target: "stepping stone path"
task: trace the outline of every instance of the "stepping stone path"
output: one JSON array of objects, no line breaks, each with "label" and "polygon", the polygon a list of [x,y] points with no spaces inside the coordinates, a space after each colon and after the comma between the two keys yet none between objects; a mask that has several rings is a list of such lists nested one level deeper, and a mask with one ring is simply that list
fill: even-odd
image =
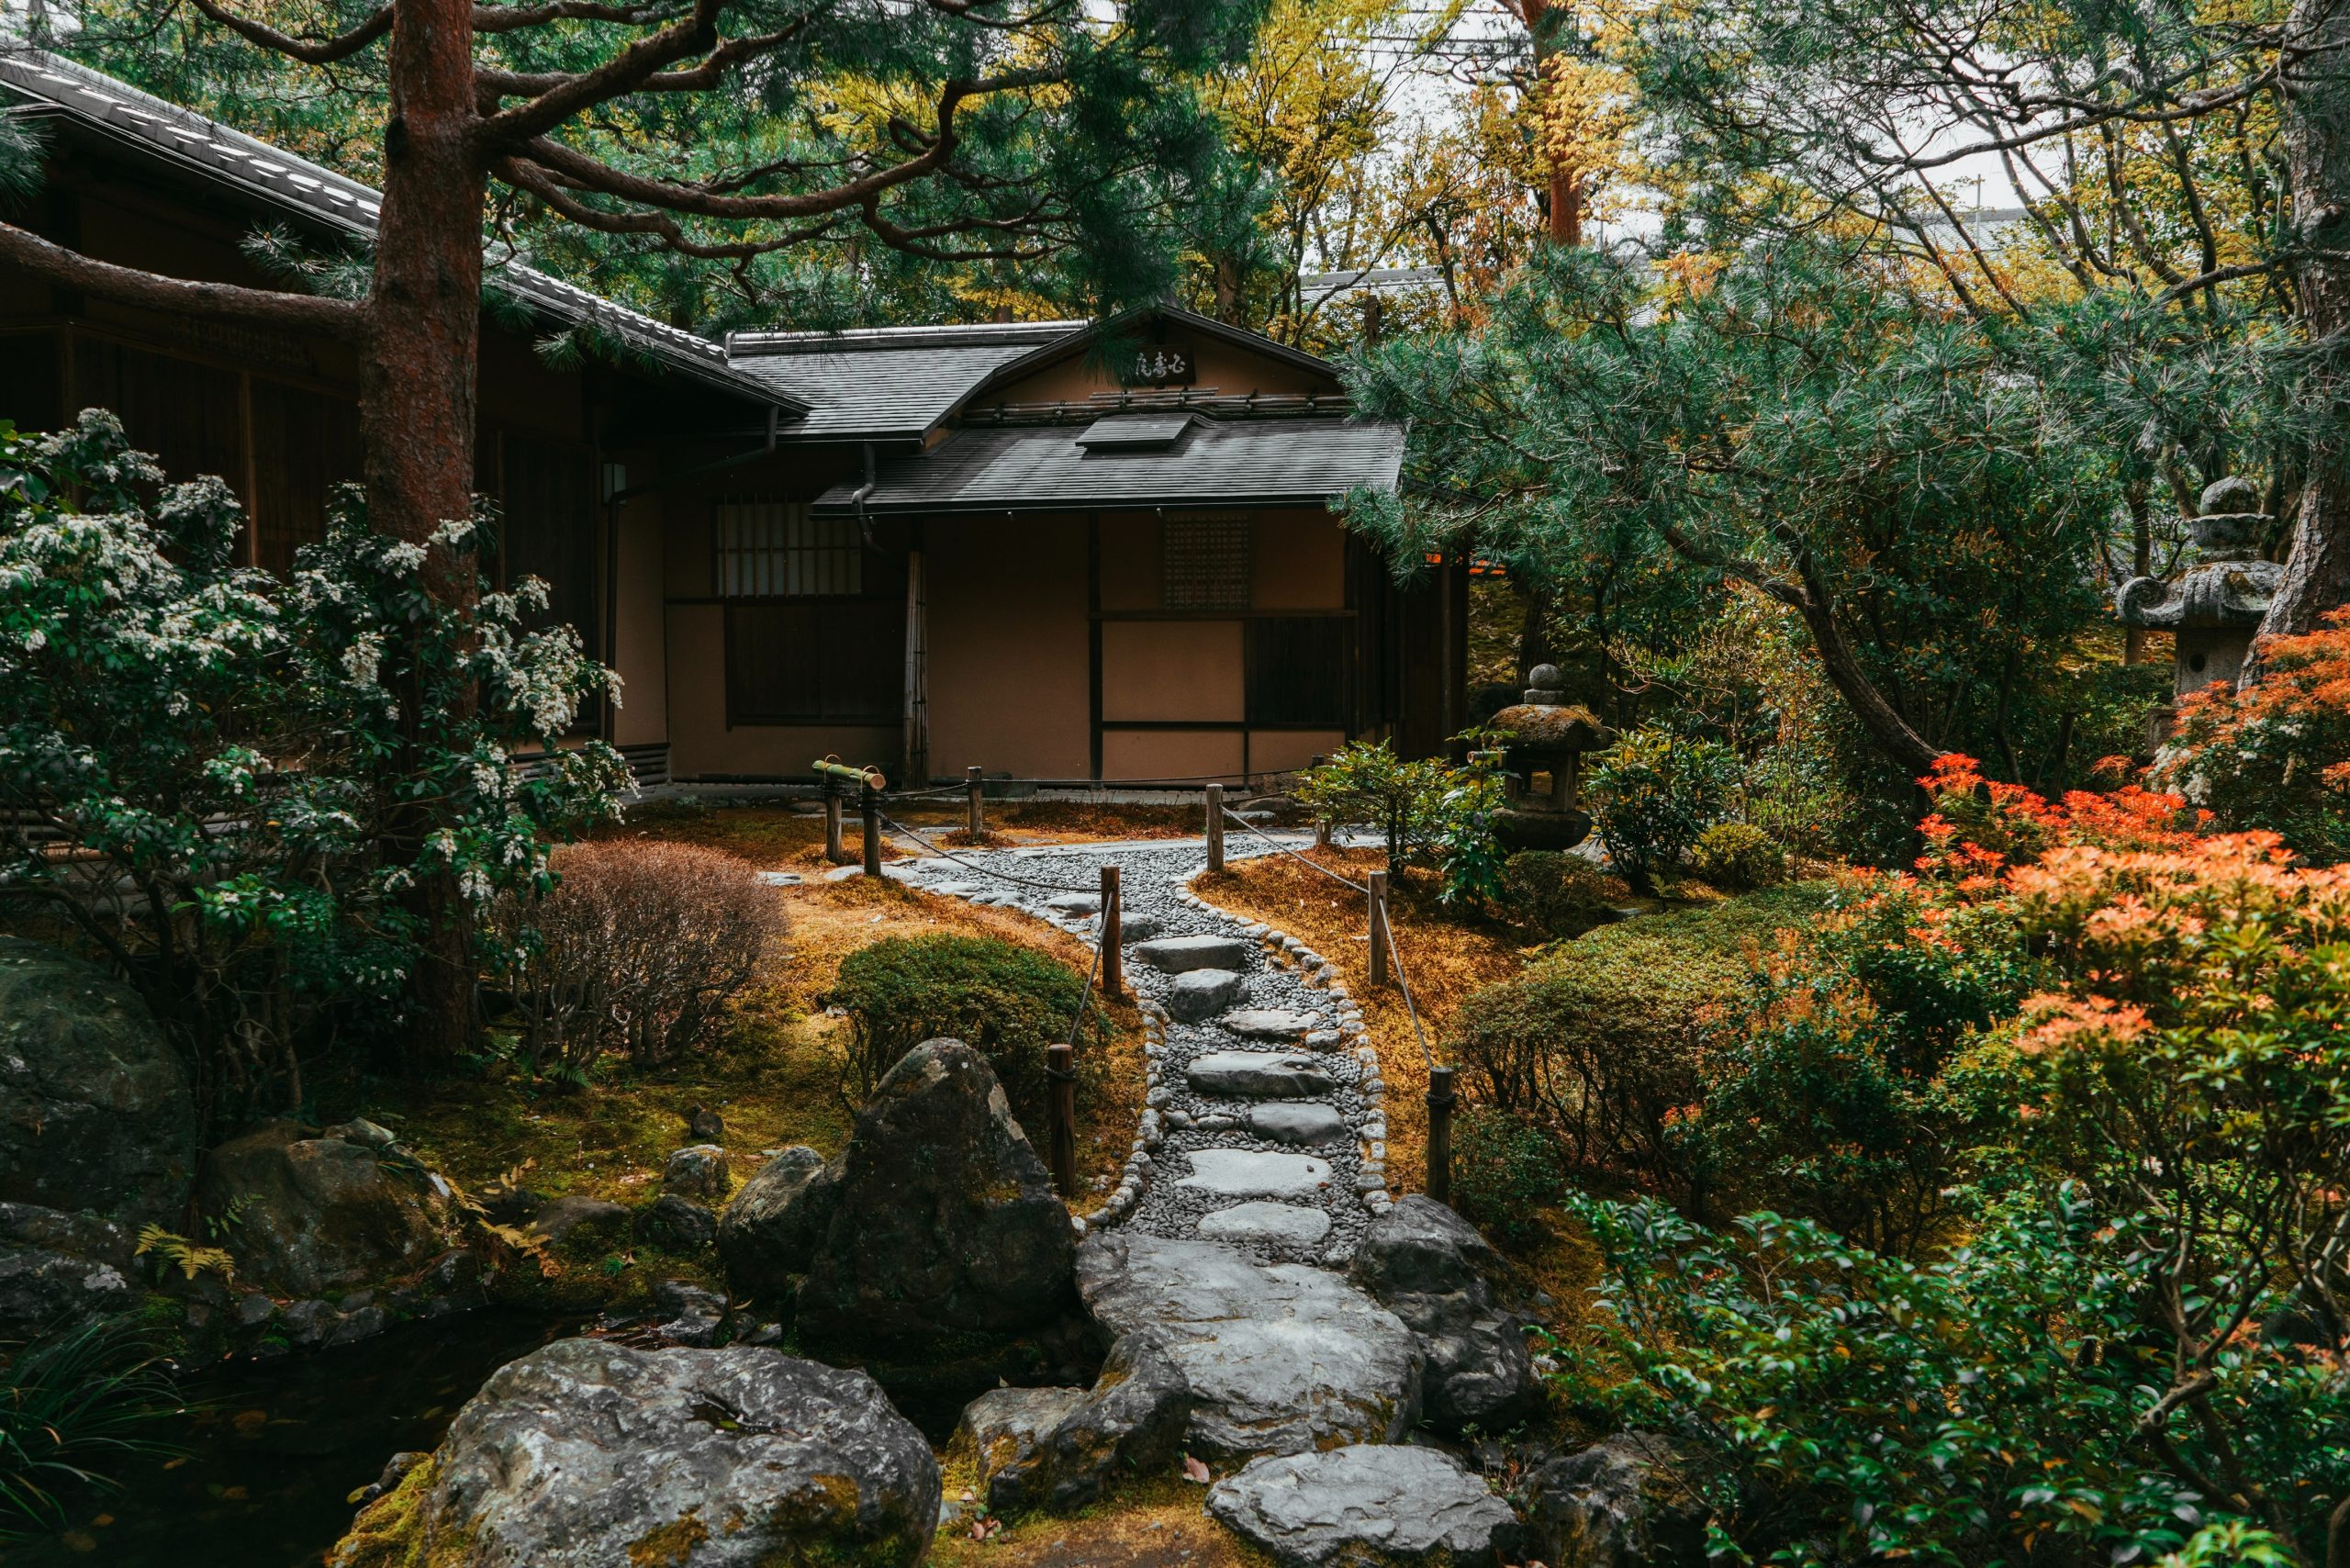
[{"label": "stepping stone path", "polygon": [[[1290,937],[1215,909],[1190,892],[1189,882],[1205,865],[1200,840],[985,851],[890,862],[888,873],[927,890],[1024,911],[1090,942],[1097,935],[1099,871],[1105,863],[1120,867],[1125,980],[1148,1016],[1151,1081],[1125,1175],[1085,1222],[1175,1240],[1212,1237],[1258,1260],[1344,1267],[1369,1221],[1390,1205],[1384,1175],[1384,1090],[1359,1007],[1332,983],[1337,971]],[[1325,1217],[1321,1226],[1222,1221],[1203,1231],[1203,1221],[1229,1209],[1254,1215],[1270,1199]],[[1236,860],[1264,846],[1234,838],[1226,852]]]}]

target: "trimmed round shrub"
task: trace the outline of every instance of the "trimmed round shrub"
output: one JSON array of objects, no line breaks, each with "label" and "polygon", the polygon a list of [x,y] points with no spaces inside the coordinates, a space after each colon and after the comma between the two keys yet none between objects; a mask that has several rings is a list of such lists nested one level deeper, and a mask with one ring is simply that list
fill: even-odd
[{"label": "trimmed round shrub", "polygon": [[1502,877],[1508,913],[1553,937],[1572,938],[1609,922],[1614,916],[1611,879],[1596,864],[1580,855],[1530,849],[1509,857]]},{"label": "trimmed round shrub", "polygon": [[[845,958],[827,1002],[846,1012],[850,1035],[843,1061],[843,1095],[853,1106],[867,1103],[884,1075],[917,1044],[941,1036],[962,1040],[989,1059],[1018,1118],[1027,1126],[1045,1107],[1046,1047],[1067,1038],[1085,988],[1085,978],[1038,949],[995,937],[933,934],[881,939]],[[1085,1048],[1106,1041],[1109,1032],[1097,1007],[1089,1006],[1079,1039],[1080,1087],[1100,1052]]]},{"label": "trimmed round shrub", "polygon": [[1774,885],[1785,876],[1786,857],[1779,845],[1763,830],[1742,823],[1719,823],[1705,830],[1692,850],[1690,865],[1694,874],[1710,885],[1729,891],[1746,891]]}]

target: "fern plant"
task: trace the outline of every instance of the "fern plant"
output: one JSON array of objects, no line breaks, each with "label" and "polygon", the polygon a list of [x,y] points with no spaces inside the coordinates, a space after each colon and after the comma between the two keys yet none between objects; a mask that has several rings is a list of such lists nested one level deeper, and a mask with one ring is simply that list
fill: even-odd
[{"label": "fern plant", "polygon": [[204,1272],[217,1273],[224,1282],[233,1282],[235,1271],[233,1258],[225,1249],[202,1245],[152,1222],[140,1228],[134,1251],[139,1256],[153,1255],[160,1265],[180,1268],[185,1279],[192,1282]]}]

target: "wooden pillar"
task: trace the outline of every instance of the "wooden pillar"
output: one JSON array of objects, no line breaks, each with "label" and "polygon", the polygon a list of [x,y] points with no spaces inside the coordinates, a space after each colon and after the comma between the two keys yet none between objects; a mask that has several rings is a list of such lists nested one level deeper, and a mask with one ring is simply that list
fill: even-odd
[{"label": "wooden pillar", "polygon": [[1073,1046],[1064,1043],[1049,1045],[1047,1053],[1048,1097],[1048,1156],[1052,1176],[1065,1201],[1075,1201],[1077,1187]]},{"label": "wooden pillar", "polygon": [[1389,873],[1381,869],[1369,874],[1369,958],[1370,983],[1375,989],[1387,985],[1390,965],[1390,935],[1386,915]]},{"label": "wooden pillar", "polygon": [[1426,1193],[1438,1203],[1449,1204],[1452,1115],[1455,1101],[1453,1082],[1455,1070],[1449,1067],[1431,1067],[1426,1099],[1427,1110],[1427,1167]]},{"label": "wooden pillar", "polygon": [[838,780],[828,778],[824,781],[825,858],[833,864],[844,864],[847,858],[844,846],[842,790]]},{"label": "wooden pillar", "polygon": [[882,846],[878,792],[869,779],[861,788],[863,870],[867,876],[877,878],[882,874]]},{"label": "wooden pillar", "polygon": [[1213,872],[1223,870],[1225,867],[1224,807],[1224,787],[1220,784],[1209,784],[1205,790],[1205,824],[1208,869]]},{"label": "wooden pillar", "polygon": [[1100,909],[1097,936],[1104,995],[1113,1000],[1125,1000],[1122,963],[1122,923],[1120,868],[1113,864],[1101,867]]},{"label": "wooden pillar", "polygon": [[967,767],[967,833],[975,841],[983,837],[985,832],[983,801],[984,785],[982,770],[978,765]]}]

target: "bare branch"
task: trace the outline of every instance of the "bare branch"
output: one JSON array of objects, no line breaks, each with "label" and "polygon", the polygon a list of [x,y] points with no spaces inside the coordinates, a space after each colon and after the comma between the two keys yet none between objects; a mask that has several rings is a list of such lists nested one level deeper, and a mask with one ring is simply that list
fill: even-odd
[{"label": "bare branch", "polygon": [[0,223],[0,259],[60,285],[121,303],[174,314],[191,315],[282,330],[320,332],[349,342],[364,342],[370,330],[365,308],[353,302],[228,285],[178,279],[89,258],[16,226]]},{"label": "bare branch", "polygon": [[362,50],[389,32],[394,16],[393,7],[386,3],[349,32],[322,39],[300,39],[230,10],[215,0],[192,0],[198,12],[252,42],[307,63],[323,65],[341,61]]}]

